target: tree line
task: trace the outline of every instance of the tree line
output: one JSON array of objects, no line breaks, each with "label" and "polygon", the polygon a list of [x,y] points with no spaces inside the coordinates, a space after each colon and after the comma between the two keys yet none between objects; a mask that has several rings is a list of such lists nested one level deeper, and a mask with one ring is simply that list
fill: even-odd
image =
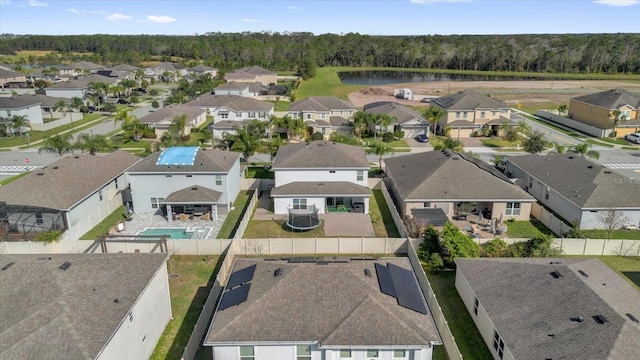
[{"label": "tree line", "polygon": [[61,58],[69,61],[86,60],[104,64],[128,63],[136,66],[145,61],[179,58],[185,63],[202,63],[224,70],[253,65],[280,70],[296,70],[303,64],[311,63],[320,66],[391,67],[489,71],[513,71],[563,73],[640,73],[640,34],[556,34],[534,35],[437,35],[411,36],[374,36],[355,33],[314,35],[306,32],[283,33],[267,32],[221,33],[217,32],[194,36],[140,35],[70,35],[66,36],[5,34],[0,36],[0,54],[13,54],[22,50],[54,51],[59,53],[41,57],[21,58],[22,65],[40,62],[44,65],[59,63]]}]

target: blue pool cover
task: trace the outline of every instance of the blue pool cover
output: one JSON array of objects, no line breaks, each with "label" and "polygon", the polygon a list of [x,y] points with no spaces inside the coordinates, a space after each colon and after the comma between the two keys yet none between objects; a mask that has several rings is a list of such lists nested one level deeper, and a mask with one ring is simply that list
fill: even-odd
[{"label": "blue pool cover", "polygon": [[198,151],[199,147],[172,147],[163,151],[160,155],[155,165],[193,165]]}]

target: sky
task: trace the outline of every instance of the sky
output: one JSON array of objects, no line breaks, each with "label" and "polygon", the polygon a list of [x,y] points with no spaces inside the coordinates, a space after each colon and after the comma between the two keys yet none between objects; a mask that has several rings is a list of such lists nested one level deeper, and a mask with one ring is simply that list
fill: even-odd
[{"label": "sky", "polygon": [[316,34],[332,33],[337,34],[355,33],[377,35],[522,34],[601,33],[640,33],[640,0],[309,0],[287,1],[257,0],[131,0],[127,1],[55,0],[0,0],[0,33],[60,35],[83,34],[146,34],[191,35],[213,32],[310,32]]}]

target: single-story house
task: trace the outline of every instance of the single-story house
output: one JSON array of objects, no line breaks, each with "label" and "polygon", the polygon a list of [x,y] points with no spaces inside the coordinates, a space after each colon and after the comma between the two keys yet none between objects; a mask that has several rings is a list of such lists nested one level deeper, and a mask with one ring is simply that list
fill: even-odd
[{"label": "single-story house", "polygon": [[606,229],[610,223],[606,216],[615,211],[619,223],[615,227],[640,226],[640,180],[631,179],[576,154],[567,154],[529,155],[504,157],[504,171],[507,176],[517,179],[518,184],[541,203],[568,222],[568,225],[578,224],[580,229]]},{"label": "single-story house", "polygon": [[54,97],[71,98],[77,97],[82,99],[85,98],[86,93],[89,88],[91,83],[103,83],[109,86],[116,85],[119,81],[119,79],[96,74],[92,74],[77,79],[73,79],[57,83],[44,89],[46,95]]},{"label": "single-story house", "polygon": [[449,218],[459,215],[474,214],[486,218],[504,221],[509,219],[522,220],[529,220],[532,205],[536,200],[499,171],[481,160],[449,150],[442,150],[404,155],[384,159],[387,185],[394,196],[400,214],[414,216],[425,208],[438,208]]},{"label": "single-story house", "polygon": [[393,102],[376,102],[378,103],[369,104],[364,106],[364,111],[371,114],[381,114],[388,115],[394,120],[384,132],[392,132],[403,131],[405,138],[412,138],[420,134],[429,134],[429,122],[424,116],[417,111],[403,105]]},{"label": "single-story house", "polygon": [[224,120],[217,122],[211,124],[210,126],[212,133],[213,138],[218,139],[223,139],[227,134],[231,134],[235,135],[237,132],[237,128],[242,128],[247,125],[254,121],[253,118],[252,120],[234,121],[228,120]]},{"label": "single-story house", "polygon": [[630,360],[640,358],[640,292],[627,281],[598,259],[558,258],[501,258],[468,259],[458,258],[455,261],[457,266],[455,284],[457,290],[486,345],[495,359],[503,360],[574,359],[604,359]]},{"label": "single-story house", "polygon": [[570,119],[602,129],[613,129],[613,119],[615,111],[620,111],[621,118],[615,129],[617,137],[624,137],[624,135],[631,133],[640,132],[640,95],[623,89],[613,89],[576,97],[569,100],[568,115]]},{"label": "single-story house", "polygon": [[173,104],[159,109],[144,116],[139,119],[140,123],[147,125],[155,130],[156,137],[161,137],[163,133],[169,131],[174,118],[186,115],[187,116],[185,129],[184,130],[184,135],[189,135],[192,129],[198,127],[206,122],[206,111],[202,109],[181,104]]},{"label": "single-story house", "polygon": [[222,121],[242,121],[255,119],[265,121],[274,114],[274,104],[267,102],[245,97],[234,95],[221,95],[205,94],[196,99],[188,102],[185,105],[201,108],[206,110],[208,115],[213,116],[214,123]]},{"label": "single-story house", "polygon": [[[41,100],[30,96],[26,95],[24,96],[0,97],[0,118],[9,119],[14,115],[25,116],[31,124],[44,124],[42,113]],[[11,129],[11,131],[19,132],[18,129]],[[21,131],[23,132],[28,131],[28,127]]]},{"label": "single-story house", "polygon": [[432,360],[434,347],[442,343],[413,269],[407,258],[394,257],[371,260],[343,259],[339,261],[237,258],[216,309],[203,345],[211,348],[214,359],[274,359],[289,360],[312,359],[347,359]]},{"label": "single-story house", "polygon": [[120,64],[111,68],[111,69],[116,71],[131,72],[136,72],[134,71],[141,69],[137,67],[132,65],[126,64]]},{"label": "single-story house", "polygon": [[183,214],[199,216],[209,213],[212,220],[218,219],[219,215],[227,215],[240,190],[241,171],[240,166],[240,153],[194,147],[182,147],[178,146],[151,154],[129,169],[127,173],[131,184],[131,193],[134,213],[155,213],[165,215],[170,223],[173,219],[173,215]]},{"label": "single-story house", "polygon": [[254,83],[238,82],[232,81],[218,86],[214,90],[214,95],[235,95],[245,97],[255,97],[263,94],[267,92],[267,87],[259,83]]},{"label": "single-story house", "polygon": [[261,67],[254,65],[255,66],[244,67],[225,74],[224,78],[228,83],[233,81],[238,82],[259,83],[265,86],[268,86],[273,84],[277,84],[277,73]]},{"label": "single-story house", "polygon": [[187,69],[188,73],[196,76],[200,76],[208,74],[212,77],[216,77],[218,72],[218,69],[209,66],[203,65],[198,65]]},{"label": "single-story house", "polygon": [[27,83],[27,79],[25,74],[9,70],[0,69],[0,88],[17,88],[26,87]]},{"label": "single-story house", "polygon": [[300,210],[315,208],[319,214],[337,211],[349,211],[369,213],[369,199],[371,192],[368,186],[368,177],[369,163],[362,147],[320,140],[307,143],[287,144],[279,148],[273,162],[272,169],[275,173],[275,186],[271,191],[271,195],[274,199],[274,214],[287,214],[289,209]]},{"label": "single-story house", "polygon": [[0,359],[60,359],[71,360],[146,359],[150,357],[172,315],[166,263],[168,258],[166,253],[145,254],[58,254],[36,255],[0,255],[0,317],[2,321],[2,331],[0,335]]},{"label": "single-story house", "polygon": [[80,62],[73,63],[69,65],[61,67],[59,70],[61,75],[67,75],[71,77],[86,74],[94,73],[100,70],[106,68],[102,65],[101,65],[86,61],[78,61]]}]

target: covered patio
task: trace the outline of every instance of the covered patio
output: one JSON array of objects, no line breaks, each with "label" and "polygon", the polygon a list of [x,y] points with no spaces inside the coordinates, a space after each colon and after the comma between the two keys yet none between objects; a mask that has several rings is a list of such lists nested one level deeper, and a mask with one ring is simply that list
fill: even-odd
[{"label": "covered patio", "polygon": [[174,192],[168,195],[161,204],[164,215],[169,223],[176,221],[186,222],[194,220],[213,221],[218,219],[217,205],[222,193],[202,186],[193,186]]},{"label": "covered patio", "polygon": [[33,241],[39,234],[56,230],[66,230],[63,212],[59,210],[40,207],[16,205],[9,205],[0,201],[0,241]]}]

